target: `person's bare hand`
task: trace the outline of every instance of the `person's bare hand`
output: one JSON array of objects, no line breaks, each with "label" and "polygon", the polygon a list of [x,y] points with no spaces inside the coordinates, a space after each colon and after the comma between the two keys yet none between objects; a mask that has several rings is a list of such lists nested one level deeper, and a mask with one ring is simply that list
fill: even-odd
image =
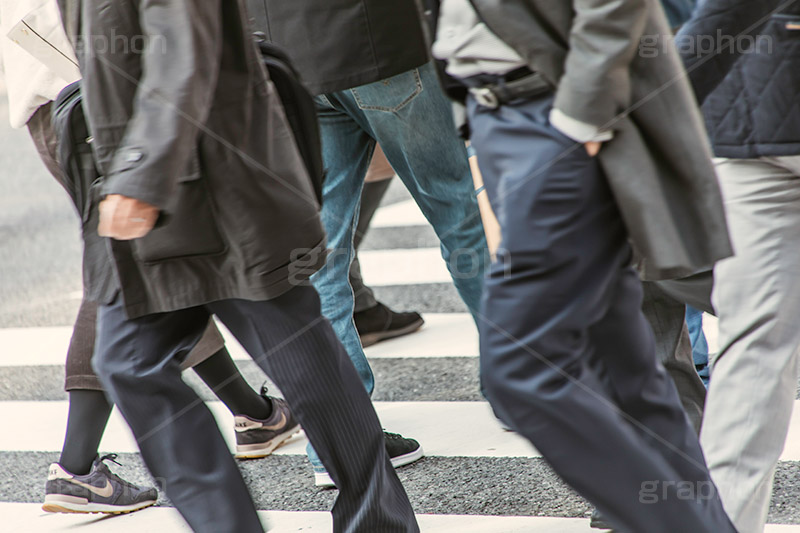
[{"label": "person's bare hand", "polygon": [[103,237],[108,237],[120,240],[130,240],[143,237],[152,230],[159,216],[159,209],[142,201],[116,194],[110,194],[99,205],[100,218],[98,228],[98,234]]},{"label": "person's bare hand", "polygon": [[596,156],[599,152],[602,143],[597,141],[591,141],[589,142],[583,143],[588,154],[592,157]]}]

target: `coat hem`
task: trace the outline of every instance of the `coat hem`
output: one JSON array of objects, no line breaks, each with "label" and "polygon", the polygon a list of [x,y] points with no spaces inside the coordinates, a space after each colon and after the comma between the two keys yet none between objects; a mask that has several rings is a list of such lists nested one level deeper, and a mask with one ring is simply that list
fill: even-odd
[{"label": "coat hem", "polygon": [[[266,283],[242,286],[238,283],[215,287],[211,290],[202,291],[201,295],[195,290],[160,297],[157,303],[146,299],[132,302],[125,298],[125,309],[129,320],[152,314],[171,312],[202,306],[217,301],[233,299],[256,301],[265,301],[278,298],[296,286],[304,285],[312,275],[324,267],[328,254],[324,239],[302,257],[259,278]],[[313,263],[307,264],[302,261],[310,257],[316,257]]]}]

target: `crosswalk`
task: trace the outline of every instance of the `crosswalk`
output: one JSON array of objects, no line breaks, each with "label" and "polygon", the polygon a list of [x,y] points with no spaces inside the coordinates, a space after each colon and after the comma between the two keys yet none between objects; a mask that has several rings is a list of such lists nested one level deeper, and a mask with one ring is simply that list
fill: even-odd
[{"label": "crosswalk", "polygon": [[[436,533],[574,533],[590,531],[588,521],[590,507],[550,471],[539,454],[527,441],[501,427],[479,394],[477,371],[478,341],[474,323],[452,287],[433,235],[413,202],[394,185],[393,203],[379,209],[360,256],[366,282],[375,288],[378,297],[394,308],[425,310],[426,327],[416,334],[374,345],[366,350],[376,375],[375,407],[386,429],[419,439],[426,451],[426,459],[398,471],[418,514],[421,530]],[[4,328],[0,325],[0,467],[7,474],[0,481],[0,531],[21,532],[102,531],[137,532],[189,531],[177,512],[162,498],[160,506],[130,515],[114,517],[46,514],[40,508],[47,465],[57,457],[63,441],[68,403],[63,390],[63,362],[71,332],[70,327]],[[267,529],[277,532],[323,532],[331,530],[329,510],[336,491],[315,489],[305,453],[305,440],[301,433],[269,458],[239,463]],[[768,529],[769,533],[800,532],[796,501],[799,491],[792,482],[800,473],[800,409],[795,410],[788,444],[782,455]],[[125,478],[144,483],[148,478],[130,431],[115,411],[101,443],[102,451],[117,453],[122,466],[114,469]],[[196,377],[187,372],[186,379],[206,401],[229,444],[233,445],[233,418]],[[231,353],[252,386],[259,386],[265,378],[232,337],[224,331]],[[422,244],[413,249],[396,245],[411,240]],[[715,338],[713,321],[707,323],[712,346]]]}]

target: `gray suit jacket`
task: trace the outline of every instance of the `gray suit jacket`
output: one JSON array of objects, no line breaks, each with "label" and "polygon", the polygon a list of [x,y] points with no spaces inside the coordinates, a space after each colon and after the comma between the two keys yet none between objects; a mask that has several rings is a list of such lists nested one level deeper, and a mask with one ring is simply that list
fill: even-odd
[{"label": "gray suit jacket", "polygon": [[732,254],[719,189],[703,122],[676,51],[669,41],[670,30],[661,5],[655,0],[472,0],[488,26],[525,58],[529,65],[558,87],[554,106],[571,117],[615,132],[614,139],[604,144],[599,156],[634,244],[644,258],[643,274],[648,279],[667,279],[685,276],[712,267],[715,262]]}]

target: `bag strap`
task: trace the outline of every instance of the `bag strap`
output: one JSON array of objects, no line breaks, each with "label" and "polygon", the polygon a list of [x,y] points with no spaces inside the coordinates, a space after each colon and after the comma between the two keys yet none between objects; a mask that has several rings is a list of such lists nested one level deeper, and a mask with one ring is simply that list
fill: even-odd
[{"label": "bag strap", "polygon": [[80,24],[81,18],[81,0],[57,0],[58,6],[61,13],[62,22],[67,35],[75,50],[78,50],[78,45],[80,37],[81,28]]}]

